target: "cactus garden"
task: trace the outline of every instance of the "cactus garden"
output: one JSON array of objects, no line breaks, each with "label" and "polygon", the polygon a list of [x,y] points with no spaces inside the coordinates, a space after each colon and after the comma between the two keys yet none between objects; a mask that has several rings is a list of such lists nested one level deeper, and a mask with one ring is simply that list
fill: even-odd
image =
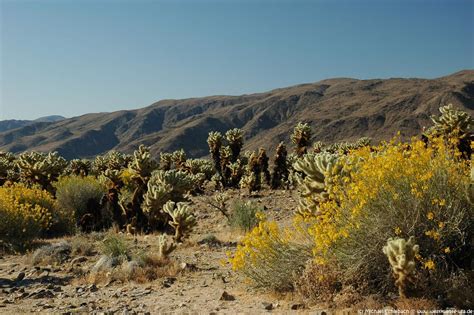
[{"label": "cactus garden", "polygon": [[114,151],[91,158],[67,160],[55,152],[0,153],[0,312],[13,313],[47,312],[58,313],[120,312],[146,314],[163,312],[248,313],[359,309],[473,309],[474,175],[472,160],[474,119],[465,113],[447,104],[418,137],[407,139],[395,134],[388,142],[373,143],[366,137],[353,142],[323,143],[314,137],[310,122],[296,124],[293,133],[276,147],[262,147],[250,151],[245,145],[246,132],[239,128],[209,132],[207,143],[209,154],[204,158],[189,158],[183,149],[154,155],[146,145],[139,145],[131,155]]}]

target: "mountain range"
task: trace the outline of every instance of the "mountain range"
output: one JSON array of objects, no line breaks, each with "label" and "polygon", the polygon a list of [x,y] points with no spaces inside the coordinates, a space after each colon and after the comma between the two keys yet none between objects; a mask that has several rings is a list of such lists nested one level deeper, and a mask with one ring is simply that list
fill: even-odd
[{"label": "mountain range", "polygon": [[362,80],[347,78],[337,78],[283,88],[261,93],[232,96],[223,95],[177,100],[163,100],[137,110],[125,110],[107,113],[95,113],[54,121],[34,121],[0,132],[0,151],[10,151],[15,153],[32,150],[43,151],[57,151],[68,159],[90,157],[112,150],[130,153],[141,144],[150,145],[152,153],[167,152],[182,148],[192,157],[200,157],[209,154],[206,140],[209,131],[225,131],[232,128],[242,128],[245,133],[245,150],[263,147],[272,152],[280,140],[290,144],[290,133],[299,121],[309,123],[313,131],[313,139],[328,142],[355,140],[364,136],[371,137],[375,142],[390,139],[399,131],[403,137],[419,135],[424,127],[430,125],[430,115],[437,114],[439,107],[450,103],[474,116],[474,70],[465,70],[450,75],[434,79],[400,78]]}]

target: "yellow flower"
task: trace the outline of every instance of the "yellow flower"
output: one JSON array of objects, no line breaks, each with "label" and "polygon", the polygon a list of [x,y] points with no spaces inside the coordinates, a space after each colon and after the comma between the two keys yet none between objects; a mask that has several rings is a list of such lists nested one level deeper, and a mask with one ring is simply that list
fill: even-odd
[{"label": "yellow flower", "polygon": [[427,217],[429,220],[433,220],[434,218],[434,213],[432,212],[428,212]]},{"label": "yellow flower", "polygon": [[450,247],[446,247],[444,250],[444,253],[449,254],[451,252]]},{"label": "yellow flower", "polygon": [[434,262],[430,259],[428,260],[424,263],[425,270],[426,269],[431,270],[435,270],[435,266],[436,267]]},{"label": "yellow flower", "polygon": [[401,231],[400,227],[397,227],[393,230],[395,230],[395,233],[397,236],[401,234],[402,231]]}]

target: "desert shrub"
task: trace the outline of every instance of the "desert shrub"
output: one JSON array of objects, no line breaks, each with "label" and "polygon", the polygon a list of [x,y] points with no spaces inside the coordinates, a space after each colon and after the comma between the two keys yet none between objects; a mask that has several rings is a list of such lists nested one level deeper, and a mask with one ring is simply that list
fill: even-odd
[{"label": "desert shrub", "polygon": [[407,239],[412,235],[419,246],[419,252],[416,256],[418,275],[418,279],[424,279],[414,284],[422,294],[444,295],[446,290],[443,284],[456,269],[469,268],[472,257],[471,240],[472,242],[473,208],[469,203],[464,192],[469,180],[469,168],[466,162],[459,159],[459,152],[444,141],[433,141],[429,145],[413,139],[411,143],[401,143],[396,141],[371,149],[363,148],[354,152],[343,161],[345,170],[349,175],[339,178],[327,200],[319,205],[318,214],[306,222],[314,221],[308,232],[314,236],[316,257],[322,264],[327,259],[335,259],[341,264],[345,279],[357,283],[367,283],[368,290],[374,292],[386,292],[394,288],[394,280],[390,273],[390,267],[382,249],[389,238],[398,237]]},{"label": "desert shrub", "polygon": [[59,209],[62,209],[72,214],[77,223],[86,213],[101,213],[101,219],[105,220],[104,216],[106,216],[100,206],[100,202],[107,190],[105,186],[94,177],[90,176],[86,177],[78,176],[66,176],[60,178],[58,182],[55,184],[56,190],[56,196]]},{"label": "desert shrub", "polygon": [[34,251],[33,255],[31,257],[31,264],[36,266],[37,265],[59,265],[63,263],[70,258],[71,250],[71,245],[66,242],[61,242],[59,243],[46,245],[41,247]]},{"label": "desert shrub", "polygon": [[302,229],[298,228],[293,230],[287,229],[281,229],[276,222],[267,221],[261,217],[261,220],[253,230],[246,234],[242,241],[238,244],[237,249],[234,255],[228,254],[232,269],[247,277],[258,287],[268,288],[278,291],[286,291],[294,288],[294,283],[304,269],[306,263],[311,257],[311,240],[307,238],[306,233],[301,233]]},{"label": "desert shrub", "polygon": [[300,277],[295,280],[295,288],[297,293],[307,301],[314,302],[326,302],[331,301],[335,294],[342,290],[341,271],[337,268],[335,263],[321,265],[316,263],[312,260],[309,259],[304,270]]},{"label": "desert shrub", "polygon": [[91,256],[95,253],[96,247],[95,241],[93,237],[90,236],[93,234],[84,234],[80,233],[76,235],[70,240],[71,250],[71,254],[76,255],[87,256]]},{"label": "desert shrub", "polygon": [[0,223],[0,236],[4,242],[13,244],[17,247],[21,247],[28,244],[37,237],[54,236],[68,232],[71,226],[68,214],[57,209],[53,196],[44,190],[37,188],[28,188],[22,185],[19,184],[0,188],[0,210],[2,219]]},{"label": "desert shrub", "polygon": [[131,255],[130,247],[125,237],[115,233],[109,233],[102,241],[100,245],[100,252],[105,256],[112,258],[122,258],[128,260]]},{"label": "desert shrub", "polygon": [[254,203],[250,201],[245,202],[239,201],[233,205],[233,210],[229,219],[230,225],[243,231],[249,231],[258,224],[257,213],[261,212],[263,209],[259,207]]}]

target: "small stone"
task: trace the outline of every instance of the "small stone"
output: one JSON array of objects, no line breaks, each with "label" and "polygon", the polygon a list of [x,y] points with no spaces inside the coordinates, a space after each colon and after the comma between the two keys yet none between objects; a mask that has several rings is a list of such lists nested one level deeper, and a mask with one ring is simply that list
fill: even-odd
[{"label": "small stone", "polygon": [[87,289],[87,290],[91,292],[95,292],[99,290],[98,289],[96,285],[94,284],[92,284],[88,286]]},{"label": "small stone", "polygon": [[176,278],[172,277],[167,277],[162,283],[162,284],[164,288],[168,288],[172,286],[171,285],[176,281]]},{"label": "small stone", "polygon": [[24,279],[25,278],[25,274],[24,272],[20,272],[17,276],[15,280],[15,282],[18,282]]},{"label": "small stone", "polygon": [[291,310],[295,310],[304,309],[305,307],[305,305],[300,303],[296,304],[292,304],[291,306]]},{"label": "small stone", "polygon": [[263,305],[265,310],[272,310],[274,307],[272,303],[264,302],[262,302]]},{"label": "small stone", "polygon": [[71,265],[79,264],[87,261],[87,258],[83,256],[78,256],[80,257],[77,257],[71,260]]},{"label": "small stone", "polygon": [[235,299],[235,297],[227,292],[225,291],[223,291],[222,296],[221,294],[220,300],[227,301],[234,301]]}]

